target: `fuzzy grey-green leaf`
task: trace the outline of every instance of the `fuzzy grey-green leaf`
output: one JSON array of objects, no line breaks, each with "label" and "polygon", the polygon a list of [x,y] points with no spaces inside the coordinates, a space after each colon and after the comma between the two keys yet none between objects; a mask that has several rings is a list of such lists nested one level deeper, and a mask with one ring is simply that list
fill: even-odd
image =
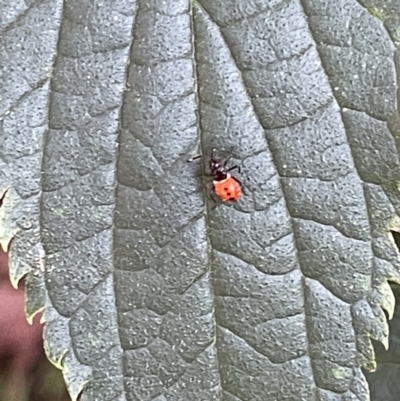
[{"label": "fuzzy grey-green leaf", "polygon": [[[372,338],[387,346],[389,333],[386,318],[394,315],[395,299],[387,281],[400,282],[398,252],[388,231],[399,229],[399,183],[397,78],[398,14],[400,5],[370,0],[351,1],[293,0],[250,1],[234,0],[134,0],[93,2],[88,0],[44,0],[37,2],[5,2],[0,20],[0,191],[4,198],[0,213],[0,241],[3,248],[10,246],[11,275],[14,285],[27,274],[27,313],[29,317],[44,309],[46,354],[62,368],[72,397],[84,400],[218,400],[222,401],[285,400],[370,400],[369,389],[361,368],[375,368]],[[214,204],[207,178],[202,179],[202,161],[187,163],[188,159],[201,151],[205,166],[213,147],[221,159],[230,156],[228,167],[240,165],[242,171],[233,173],[243,183],[243,197],[235,204]],[[370,375],[374,397],[377,388]]]}]

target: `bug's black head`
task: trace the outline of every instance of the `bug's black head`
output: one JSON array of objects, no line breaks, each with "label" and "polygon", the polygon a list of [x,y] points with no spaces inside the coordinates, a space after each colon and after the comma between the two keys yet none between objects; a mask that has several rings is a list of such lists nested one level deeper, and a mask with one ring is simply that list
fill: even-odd
[{"label": "bug's black head", "polygon": [[214,154],[214,150],[213,149],[210,159],[209,164],[210,172],[213,177],[215,181],[221,181],[227,178],[227,174],[225,166],[216,158]]}]

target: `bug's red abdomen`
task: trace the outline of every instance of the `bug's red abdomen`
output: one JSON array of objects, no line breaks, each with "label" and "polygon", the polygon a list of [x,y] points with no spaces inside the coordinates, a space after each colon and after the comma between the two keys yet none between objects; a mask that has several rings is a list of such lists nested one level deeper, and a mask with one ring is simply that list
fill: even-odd
[{"label": "bug's red abdomen", "polygon": [[213,181],[213,186],[214,184],[213,190],[218,197],[223,201],[228,202],[235,202],[239,200],[242,194],[241,184],[233,177],[229,173],[226,179],[219,181]]}]

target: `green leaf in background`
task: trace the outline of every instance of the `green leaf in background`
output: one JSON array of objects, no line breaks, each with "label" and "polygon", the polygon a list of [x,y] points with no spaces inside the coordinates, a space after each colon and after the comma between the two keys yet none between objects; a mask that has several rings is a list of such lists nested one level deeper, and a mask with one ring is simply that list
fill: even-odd
[{"label": "green leaf in background", "polygon": [[[0,215],[0,243],[5,250],[11,242],[11,278],[15,286],[24,275],[27,280],[27,317],[44,310],[46,352],[51,361],[62,368],[71,396],[82,400],[177,401],[271,401],[288,400],[343,401],[372,399],[362,368],[376,368],[371,337],[387,347],[389,332],[385,314],[392,319],[396,300],[387,280],[400,283],[399,254],[389,230],[400,230],[400,219],[397,82],[400,2],[341,0],[118,0],[47,0],[27,1],[1,0],[0,25],[0,194],[4,195]],[[245,195],[237,204],[213,206],[206,183],[199,176],[201,166],[186,160],[201,151],[207,158],[214,147],[223,155],[232,154],[231,164],[241,164]],[[371,378],[372,394],[387,392],[391,384]]]}]

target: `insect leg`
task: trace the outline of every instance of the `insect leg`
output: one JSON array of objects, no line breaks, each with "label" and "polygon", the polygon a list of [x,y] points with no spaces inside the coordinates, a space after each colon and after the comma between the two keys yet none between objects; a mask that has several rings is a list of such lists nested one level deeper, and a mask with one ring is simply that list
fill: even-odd
[{"label": "insect leg", "polygon": [[210,198],[212,201],[211,211],[214,211],[217,206],[218,205],[216,200],[215,197],[214,189],[212,188],[210,191],[209,196],[210,194]]},{"label": "insect leg", "polygon": [[231,177],[237,182],[238,182],[241,187],[243,194],[248,195],[247,191],[245,191],[245,188],[241,180],[240,180],[235,177]]},{"label": "insect leg", "polygon": [[240,174],[241,170],[240,166],[238,165],[236,165],[226,170],[226,172],[229,172],[235,169],[237,169],[239,174]]},{"label": "insect leg", "polygon": [[187,160],[187,162],[193,162],[193,161],[198,159],[202,157],[201,153],[200,155],[198,155],[194,157]]},{"label": "insect leg", "polygon": [[224,162],[224,167],[225,169],[227,165],[232,156],[232,154],[230,154]]}]

